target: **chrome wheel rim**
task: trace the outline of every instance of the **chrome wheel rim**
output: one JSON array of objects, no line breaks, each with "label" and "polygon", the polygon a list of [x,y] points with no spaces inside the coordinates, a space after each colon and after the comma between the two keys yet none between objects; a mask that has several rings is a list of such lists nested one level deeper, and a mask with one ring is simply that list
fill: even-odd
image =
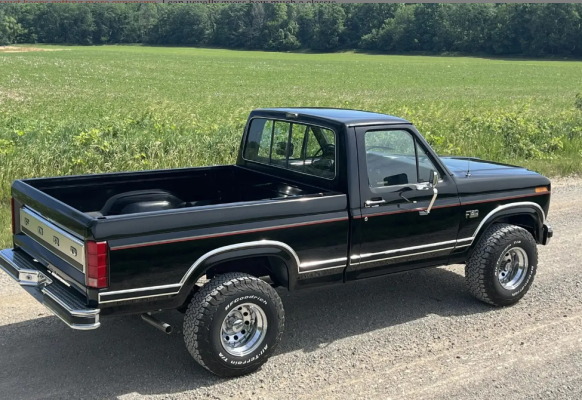
[{"label": "chrome wheel rim", "polygon": [[526,277],[529,267],[527,254],[523,248],[515,247],[506,251],[506,253],[502,256],[498,276],[499,282],[504,289],[509,290],[514,290],[522,284]]},{"label": "chrome wheel rim", "polygon": [[226,352],[234,356],[245,356],[251,353],[257,349],[265,339],[268,325],[266,315],[262,308],[256,304],[250,303],[244,303],[233,308],[227,315],[222,323],[221,336],[221,343]]}]

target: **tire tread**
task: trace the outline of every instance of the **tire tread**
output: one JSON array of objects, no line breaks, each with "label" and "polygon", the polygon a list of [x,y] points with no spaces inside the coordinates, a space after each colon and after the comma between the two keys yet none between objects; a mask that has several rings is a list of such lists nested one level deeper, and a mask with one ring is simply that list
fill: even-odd
[{"label": "tire tread", "polygon": [[[504,223],[497,223],[489,227],[484,233],[466,263],[465,270],[465,276],[468,288],[472,295],[478,299],[486,303],[497,306],[509,305],[512,302],[503,301],[495,296],[491,288],[487,274],[496,262],[496,255],[506,243],[516,240],[525,240],[533,244],[536,260],[532,260],[537,264],[537,247],[534,239],[530,232],[518,226]],[[530,265],[534,269],[537,265]]]},{"label": "tire tread", "polygon": [[187,309],[184,319],[184,338],[186,346],[196,362],[214,374],[221,376],[240,376],[255,370],[268,359],[269,354],[262,358],[260,364],[251,364],[245,368],[230,369],[215,362],[207,349],[211,349],[210,338],[210,325],[212,318],[228,296],[245,291],[252,291],[261,293],[274,303],[278,315],[282,317],[277,321],[278,329],[274,345],[270,346],[268,352],[272,354],[282,337],[284,326],[284,313],[282,301],[275,290],[265,282],[256,277],[243,273],[231,272],[217,276],[206,283],[198,292],[194,294]]}]

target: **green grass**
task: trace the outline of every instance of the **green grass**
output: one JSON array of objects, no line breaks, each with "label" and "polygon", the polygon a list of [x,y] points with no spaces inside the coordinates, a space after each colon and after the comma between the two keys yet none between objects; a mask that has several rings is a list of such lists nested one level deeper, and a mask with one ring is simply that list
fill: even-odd
[{"label": "green grass", "polygon": [[[233,163],[248,112],[253,108],[275,106],[324,106],[363,109],[401,116],[414,122],[440,154],[468,155],[526,166],[549,175],[564,175],[582,172],[582,111],[574,107],[576,93],[582,92],[582,62],[534,60],[496,60],[481,58],[366,55],[350,53],[324,54],[292,54],[184,48],[164,48],[133,46],[75,47],[41,46],[46,49],[65,49],[60,51],[13,53],[0,53],[0,203],[8,204],[10,183],[16,178],[99,172]],[[2,227],[1,244],[6,246],[9,235]],[[2,212],[1,226],[8,224],[10,214]]]}]

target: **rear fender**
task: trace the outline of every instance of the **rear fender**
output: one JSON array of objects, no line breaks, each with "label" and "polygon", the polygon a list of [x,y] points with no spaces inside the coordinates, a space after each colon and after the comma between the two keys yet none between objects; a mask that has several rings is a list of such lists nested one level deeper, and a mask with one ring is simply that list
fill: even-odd
[{"label": "rear fender", "polygon": [[280,259],[285,267],[287,271],[277,271],[281,274],[286,272],[286,276],[280,280],[287,281],[287,287],[292,287],[298,278],[299,259],[296,253],[291,247],[284,243],[276,241],[264,240],[260,241],[241,243],[218,248],[207,253],[198,259],[189,269],[181,281],[182,287],[181,292],[189,293],[200,278],[212,267],[222,263],[256,257],[274,257]]}]

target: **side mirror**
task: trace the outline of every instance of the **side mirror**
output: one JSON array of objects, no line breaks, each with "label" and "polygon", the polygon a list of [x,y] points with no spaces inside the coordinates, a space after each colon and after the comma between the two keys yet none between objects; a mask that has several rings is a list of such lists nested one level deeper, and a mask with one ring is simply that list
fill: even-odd
[{"label": "side mirror", "polygon": [[436,187],[438,183],[438,179],[439,179],[438,175],[435,170],[430,170],[430,182],[431,182],[433,187]]}]

